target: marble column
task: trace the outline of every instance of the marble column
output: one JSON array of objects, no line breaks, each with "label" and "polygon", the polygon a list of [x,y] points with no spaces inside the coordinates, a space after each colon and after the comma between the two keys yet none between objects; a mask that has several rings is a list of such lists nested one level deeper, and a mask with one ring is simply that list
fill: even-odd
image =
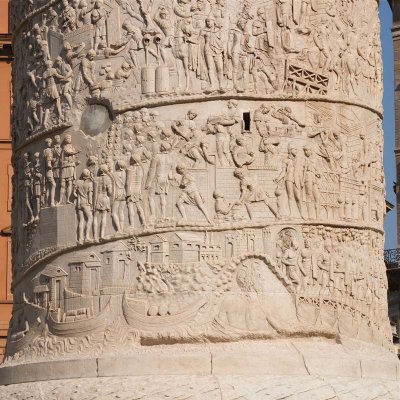
[{"label": "marble column", "polygon": [[29,1],[15,0],[10,2],[15,23],[13,130],[14,164],[13,231],[13,316],[10,325],[5,363],[0,368],[0,392],[3,399],[112,399],[116,398],[159,399],[295,399],[368,398],[385,399],[399,395],[399,363],[393,351],[387,308],[387,281],[383,257],[385,190],[382,163],[382,67],[377,0],[281,0],[245,1],[133,0]]}]

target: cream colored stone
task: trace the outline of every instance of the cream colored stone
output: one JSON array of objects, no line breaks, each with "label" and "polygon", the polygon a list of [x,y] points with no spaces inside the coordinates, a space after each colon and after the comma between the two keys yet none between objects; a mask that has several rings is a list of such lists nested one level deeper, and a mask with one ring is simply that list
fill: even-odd
[{"label": "cream colored stone", "polygon": [[276,343],[269,343],[264,346],[257,346],[253,348],[249,346],[245,348],[228,349],[224,348],[219,349],[215,348],[211,348],[212,360],[212,368],[213,374],[220,375],[228,374],[245,375],[304,375],[309,373],[304,364],[302,355],[297,352],[293,345],[288,342],[278,342]]},{"label": "cream colored stone", "polygon": [[383,144],[381,99],[382,93],[382,68],[377,1],[373,0],[264,0],[255,2],[243,0],[96,0],[28,1],[12,0],[12,12],[15,20],[14,109],[14,139],[13,285],[14,305],[4,366],[0,367],[1,384],[21,383],[6,389],[23,398],[24,382],[43,381],[34,385],[33,398],[40,391],[81,400],[110,385],[103,397],[132,393],[138,398],[157,399],[157,386],[169,398],[191,397],[212,399],[305,398],[339,398],[347,381],[352,398],[362,398],[377,377],[390,394],[396,387],[398,364],[392,352],[391,331],[387,315],[387,277],[382,257],[385,183],[382,166]]},{"label": "cream colored stone", "polygon": [[398,363],[378,360],[361,360],[361,369],[363,378],[368,378],[373,376],[377,378],[381,378],[394,380],[398,379],[397,374]]},{"label": "cream colored stone", "polygon": [[[23,365],[19,365],[15,367],[4,367],[1,369],[0,380],[0,385],[7,385],[28,382],[33,382],[47,380],[56,380],[61,378],[66,379],[91,378],[97,376],[97,364],[96,360],[86,359],[78,359],[76,360],[69,360],[33,363],[28,363]],[[0,387],[0,394],[2,389]]]},{"label": "cream colored stone", "polygon": [[212,370],[211,355],[206,352],[183,353],[159,352],[152,352],[154,353],[140,354],[129,357],[124,357],[112,358],[102,357],[97,360],[98,368],[97,372],[99,376],[127,376],[150,375],[183,375],[188,371],[192,371],[193,374],[204,375],[210,374]]}]

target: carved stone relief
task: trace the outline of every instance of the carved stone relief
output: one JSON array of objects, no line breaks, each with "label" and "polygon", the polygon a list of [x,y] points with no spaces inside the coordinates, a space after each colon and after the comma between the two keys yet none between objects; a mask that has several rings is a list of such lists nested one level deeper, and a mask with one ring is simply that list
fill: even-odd
[{"label": "carved stone relief", "polygon": [[333,1],[207,1],[87,0],[62,2],[33,1],[23,12],[14,0],[14,13],[21,18],[15,41],[16,61],[14,67],[14,161],[16,173],[14,191],[14,312],[10,327],[6,363],[93,356],[109,352],[129,352],[144,344],[263,341],[296,337],[349,338],[390,350],[391,334],[387,314],[385,267],[383,261],[384,177],[382,167],[382,135],[380,105],[382,72],[377,3],[371,0]]},{"label": "carved stone relief", "polygon": [[[15,92],[24,100],[15,105],[20,116],[16,142],[22,142],[32,135],[55,127],[69,125],[75,120],[74,115],[81,110],[87,96],[112,102],[114,108],[120,110],[136,107],[152,99],[175,99],[190,96],[200,99],[202,95],[214,97],[240,95],[259,97],[297,97],[350,99],[373,107],[379,107],[382,89],[382,71],[378,20],[366,13],[364,2],[296,1],[265,1],[253,5],[240,1],[191,2],[179,0],[167,5],[160,1],[145,3],[141,1],[93,0],[73,2],[64,0],[47,8],[33,2],[32,7],[43,11],[18,26],[20,34],[15,43],[17,58],[16,71],[22,70]],[[270,114],[296,125],[297,121],[290,116],[291,112],[283,108]],[[22,15],[17,9],[23,2],[15,1],[14,14]],[[376,3],[371,0],[371,5],[376,11]]]},{"label": "carved stone relief", "polygon": [[[212,109],[221,111],[212,116],[203,106],[167,106],[153,110],[145,108],[120,114],[106,131],[90,137],[79,131],[52,135],[31,145],[32,152],[22,154],[21,167],[24,190],[15,196],[25,214],[20,228],[27,245],[25,251],[17,254],[16,277],[26,275],[24,264],[41,265],[49,256],[40,252],[53,246],[52,254],[57,255],[57,249],[72,249],[86,260],[88,245],[99,265],[95,268],[81,267],[81,280],[90,281],[100,298],[108,292],[119,293],[119,304],[128,326],[136,324],[135,309],[130,306],[130,300],[143,310],[142,319],[149,317],[157,331],[157,316],[168,321],[169,307],[184,306],[181,324],[196,321],[196,313],[206,305],[209,314],[215,313],[215,321],[209,320],[210,327],[200,329],[198,335],[223,336],[230,334],[212,332],[216,324],[245,331],[248,323],[264,335],[275,334],[285,328],[270,325],[266,309],[253,310],[251,298],[271,289],[258,288],[261,271],[270,273],[285,289],[289,309],[296,322],[306,313],[306,326],[295,325],[299,331],[332,328],[341,320],[337,307],[344,307],[353,317],[353,323],[364,318],[379,327],[374,318],[385,311],[385,282],[381,283],[382,291],[368,289],[368,276],[385,280],[380,258],[382,242],[379,230],[383,217],[383,205],[374,202],[384,194],[381,168],[381,153],[377,158],[368,151],[365,137],[373,139],[379,118],[368,111],[348,107],[316,103],[246,102],[215,101]],[[56,263],[68,278],[56,301],[51,296],[52,290],[40,282],[42,272],[32,280],[32,294],[24,290],[23,297],[27,303],[42,309],[49,319],[55,311],[60,324],[70,314],[83,309],[88,318],[109,314],[107,301],[103,300],[104,309],[93,310],[94,292],[85,294],[70,287],[74,271],[56,258]],[[102,277],[114,262],[96,253],[97,242],[118,243],[126,246],[106,286]],[[197,297],[202,290],[219,293],[213,282],[228,278],[229,286],[222,291],[245,294],[221,300]],[[177,293],[182,279],[197,295],[184,301]],[[139,249],[130,250],[126,241],[133,235],[142,240]],[[361,265],[374,258],[378,271],[359,271]],[[242,308],[242,322],[232,322],[228,312]],[[325,305],[329,303],[331,320],[324,321],[318,314]],[[365,262],[354,258],[356,249],[365,245]],[[66,300],[67,293],[82,302],[77,306]],[[163,327],[175,332],[179,318]],[[264,153],[270,145],[274,151],[266,162]],[[113,287],[119,276],[125,282],[120,289]],[[250,257],[246,264],[237,264],[237,257]],[[55,221],[69,223],[58,232]],[[263,227],[269,225],[271,230],[267,238]],[[379,341],[391,339],[384,331]],[[369,305],[361,301],[368,291]],[[134,278],[128,284],[125,273]],[[83,278],[85,269],[91,278]],[[338,228],[328,227],[333,222]]]}]

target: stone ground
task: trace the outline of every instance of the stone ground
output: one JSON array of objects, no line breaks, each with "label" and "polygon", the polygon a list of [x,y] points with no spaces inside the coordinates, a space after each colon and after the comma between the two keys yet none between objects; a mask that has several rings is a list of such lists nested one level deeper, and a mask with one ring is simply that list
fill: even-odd
[{"label": "stone ground", "polygon": [[400,382],[369,379],[301,376],[240,376],[231,375],[211,376],[169,376],[153,376],[59,380],[11,385],[7,386],[0,386],[0,400],[110,400],[115,399],[126,400],[284,400],[394,400],[400,400]]}]

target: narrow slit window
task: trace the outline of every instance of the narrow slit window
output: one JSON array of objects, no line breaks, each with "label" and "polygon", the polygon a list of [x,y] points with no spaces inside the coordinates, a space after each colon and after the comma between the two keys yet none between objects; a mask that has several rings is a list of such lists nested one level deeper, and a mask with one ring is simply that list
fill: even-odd
[{"label": "narrow slit window", "polygon": [[244,112],[243,114],[244,130],[246,131],[250,131],[250,112]]}]

